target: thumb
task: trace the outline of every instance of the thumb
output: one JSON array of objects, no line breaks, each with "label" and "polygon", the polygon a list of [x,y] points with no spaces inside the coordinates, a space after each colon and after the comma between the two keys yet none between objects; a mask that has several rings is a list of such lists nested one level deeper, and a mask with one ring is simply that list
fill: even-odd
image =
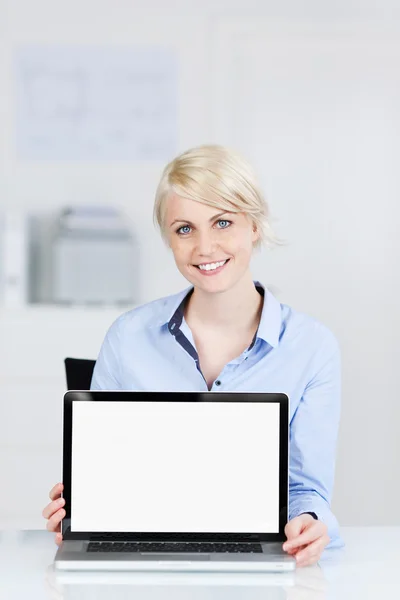
[{"label": "thumb", "polygon": [[304,528],[304,524],[302,519],[301,516],[297,516],[286,524],[285,529],[285,534],[288,540],[293,539],[299,535],[301,535],[300,534]]}]

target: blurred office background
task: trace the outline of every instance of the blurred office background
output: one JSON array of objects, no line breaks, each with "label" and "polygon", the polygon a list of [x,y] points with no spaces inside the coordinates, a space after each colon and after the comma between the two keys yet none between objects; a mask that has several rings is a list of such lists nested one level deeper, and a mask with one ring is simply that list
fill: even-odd
[{"label": "blurred office background", "polygon": [[[399,525],[399,410],[398,385],[400,321],[399,298],[400,9],[398,1],[244,0],[68,0],[0,0],[0,395],[0,527],[41,528],[46,525],[41,515],[50,487],[61,478],[62,399],[65,388],[64,357],[96,358],[106,330],[120,313],[136,305],[186,287],[151,220],[155,187],[166,162],[190,146],[211,142],[231,145],[247,157],[256,167],[271,208],[276,233],[288,240],[288,246],[255,255],[253,273],[284,302],[319,319],[331,328],[341,343],[343,366],[343,403],[333,507],[342,525]],[[79,264],[82,256],[90,257],[86,265]],[[91,272],[90,282],[82,273]]]}]

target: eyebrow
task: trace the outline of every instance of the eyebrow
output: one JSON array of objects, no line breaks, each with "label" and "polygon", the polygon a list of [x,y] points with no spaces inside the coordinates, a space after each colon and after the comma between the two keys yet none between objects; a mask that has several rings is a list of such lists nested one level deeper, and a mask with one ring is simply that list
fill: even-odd
[{"label": "eyebrow", "polygon": [[[175,219],[172,223],[170,223],[169,227],[171,227],[175,224],[179,222],[183,223],[187,223],[189,225],[193,226],[193,224],[191,221],[184,219],[183,219],[177,218],[179,219]],[[228,212],[230,211],[224,211],[212,216],[209,220],[209,222],[211,222],[220,217],[227,214],[233,214]]]}]

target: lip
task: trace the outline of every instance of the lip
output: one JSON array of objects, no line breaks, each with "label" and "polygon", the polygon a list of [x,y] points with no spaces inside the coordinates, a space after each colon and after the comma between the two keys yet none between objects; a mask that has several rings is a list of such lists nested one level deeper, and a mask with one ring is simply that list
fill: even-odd
[{"label": "lip", "polygon": [[[197,266],[195,266],[195,268],[201,275],[206,276],[212,276],[216,275],[222,271],[228,264],[230,261],[230,259],[225,259],[226,261],[224,264],[216,269],[212,270],[202,270]],[[211,263],[200,263],[203,264],[213,264]],[[222,262],[220,261],[213,261],[216,262]]]}]

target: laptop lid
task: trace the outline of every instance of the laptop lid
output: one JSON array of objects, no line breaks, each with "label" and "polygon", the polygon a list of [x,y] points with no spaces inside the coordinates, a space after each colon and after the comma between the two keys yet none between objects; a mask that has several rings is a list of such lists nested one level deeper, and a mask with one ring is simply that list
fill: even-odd
[{"label": "laptop lid", "polygon": [[144,540],[255,541],[283,541],[288,511],[288,430],[289,399],[287,395],[278,393],[204,392],[69,391],[64,396],[63,475],[66,516],[61,524],[64,539],[85,539],[108,538]]}]

